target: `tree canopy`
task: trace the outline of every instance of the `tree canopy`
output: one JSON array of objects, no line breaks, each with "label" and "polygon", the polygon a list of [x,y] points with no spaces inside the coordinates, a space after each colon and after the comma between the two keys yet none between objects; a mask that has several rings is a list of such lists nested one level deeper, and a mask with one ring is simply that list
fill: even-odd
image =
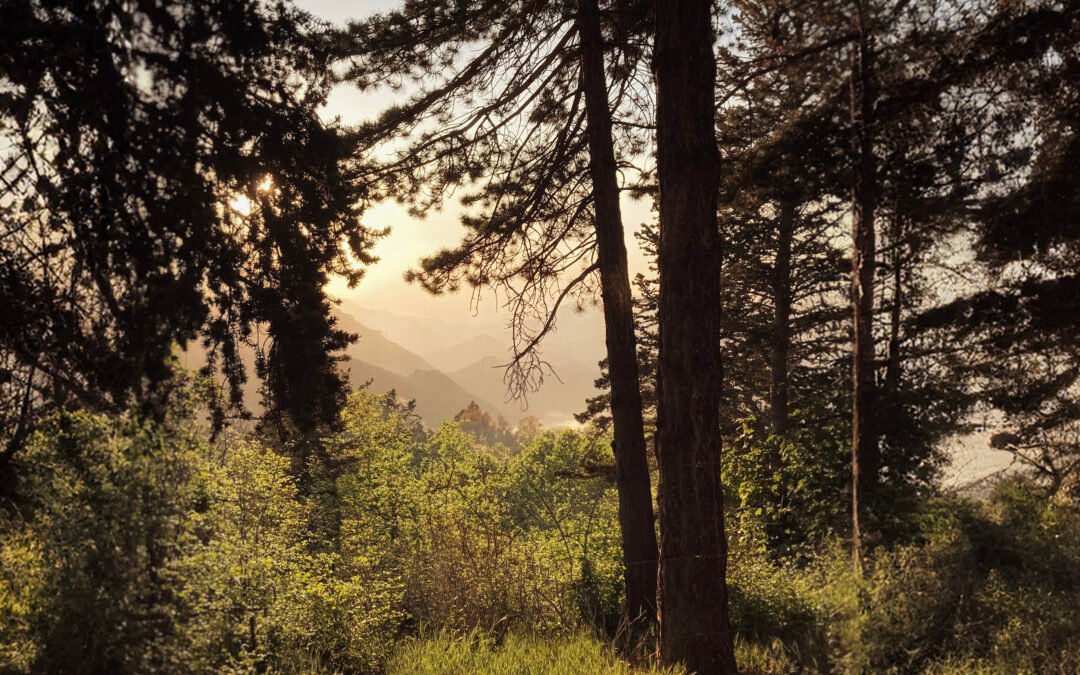
[{"label": "tree canopy", "polygon": [[356,140],[348,131],[323,122],[316,112],[329,91],[328,55],[314,19],[285,3],[233,2],[43,2],[19,0],[0,8],[5,47],[0,58],[3,232],[0,249],[4,325],[0,332],[6,405],[5,441],[18,442],[32,412],[47,403],[68,401],[98,409],[119,409],[133,400],[152,410],[171,372],[170,356],[175,346],[201,341],[209,354],[209,369],[223,372],[231,388],[223,407],[239,409],[239,386],[246,377],[239,350],[245,345],[258,351],[258,373],[266,382],[271,410],[305,431],[333,420],[345,390],[333,359],[351,337],[336,328],[323,288],[332,274],[357,282],[376,234],[362,228],[357,217],[368,192],[355,167]]}]

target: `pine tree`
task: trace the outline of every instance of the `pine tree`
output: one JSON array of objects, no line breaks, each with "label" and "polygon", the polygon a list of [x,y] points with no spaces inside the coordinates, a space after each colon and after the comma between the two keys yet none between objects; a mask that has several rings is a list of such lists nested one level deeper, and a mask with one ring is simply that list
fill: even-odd
[{"label": "pine tree", "polygon": [[657,92],[657,172],[659,188],[659,342],[657,388],[657,450],[659,473],[660,556],[658,589],[659,653],[663,665],[681,664],[697,673],[736,673],[726,579],[727,554],[720,464],[722,453],[720,409],[722,369],[719,350],[721,331],[721,244],[717,216],[721,163],[715,135],[715,65],[712,3],[705,0],[663,0],[657,4],[653,65]]},{"label": "pine tree", "polygon": [[[631,295],[619,201],[618,170],[641,153],[642,141],[633,117],[642,115],[634,97],[641,94],[641,34],[644,9],[635,3],[603,8],[594,0],[576,2],[492,2],[475,5],[407,3],[404,9],[351,26],[341,48],[354,64],[347,78],[363,87],[392,77],[411,81],[417,90],[406,103],[387,112],[362,132],[373,147],[398,138],[404,146],[376,168],[374,178],[387,192],[410,202],[419,214],[463,188],[467,234],[460,245],[425,259],[407,278],[436,293],[457,290],[464,282],[478,294],[490,288],[508,297],[515,353],[506,373],[511,394],[521,397],[541,386],[550,369],[542,357],[542,340],[555,326],[557,311],[569,297],[590,295],[599,274],[613,389],[614,441],[626,575],[628,616],[633,619],[654,614],[656,547],[649,473],[641,413]],[[484,45],[473,57],[461,56],[473,44]]]},{"label": "pine tree", "polygon": [[222,2],[49,2],[18,0],[0,8],[6,43],[0,64],[3,85],[0,131],[6,142],[0,170],[5,232],[0,243],[0,305],[6,320],[0,334],[6,389],[25,402],[4,435],[10,455],[40,409],[71,404],[112,411],[135,401],[147,415],[156,415],[167,395],[174,347],[199,340],[208,348],[211,369],[221,369],[231,388],[227,407],[238,412],[244,372],[241,345],[260,349],[259,372],[266,379],[271,402],[270,415],[305,433],[334,420],[345,389],[334,355],[353,338],[336,327],[324,286],[332,273],[356,283],[374,238],[357,220],[366,188],[349,164],[356,151],[352,137],[317,116],[331,85],[319,27],[309,16],[286,5]]}]

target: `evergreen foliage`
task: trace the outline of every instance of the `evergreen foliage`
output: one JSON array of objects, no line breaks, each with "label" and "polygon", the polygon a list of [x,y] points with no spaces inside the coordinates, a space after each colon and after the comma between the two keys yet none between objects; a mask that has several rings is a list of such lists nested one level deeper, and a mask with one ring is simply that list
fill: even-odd
[{"label": "evergreen foliage", "polygon": [[240,408],[240,386],[247,375],[239,353],[245,345],[257,351],[257,370],[267,385],[268,419],[281,429],[308,432],[335,419],[345,390],[334,356],[352,337],[337,328],[324,287],[333,273],[357,282],[375,236],[357,221],[368,190],[351,164],[357,147],[350,133],[320,120],[317,111],[329,92],[328,57],[315,20],[286,3],[237,2],[45,2],[18,0],[0,8],[5,43],[0,61],[0,139],[0,209],[6,226],[0,246],[0,309],[4,317],[0,340],[5,405],[3,436],[7,460],[32,428],[36,412],[69,403],[101,410],[119,411],[133,400],[146,412],[160,414],[175,346],[201,340],[209,355],[208,371],[222,372],[231,388],[217,415]]}]

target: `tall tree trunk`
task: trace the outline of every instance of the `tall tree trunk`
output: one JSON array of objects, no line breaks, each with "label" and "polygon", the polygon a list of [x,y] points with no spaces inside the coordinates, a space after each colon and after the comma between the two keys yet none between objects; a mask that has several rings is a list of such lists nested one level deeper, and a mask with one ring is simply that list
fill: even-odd
[{"label": "tall tree trunk", "polygon": [[728,609],[726,578],[727,549],[722,496],[720,412],[722,371],[719,350],[721,315],[721,246],[717,218],[720,159],[715,136],[715,62],[710,0],[657,0],[654,68],[657,90],[657,149],[660,233],[658,260],[660,274],[657,449],[659,466],[660,561],[659,566],[659,656],[664,666],[682,662],[691,672],[707,674],[736,672]]},{"label": "tall tree trunk", "polygon": [[866,0],[856,0],[857,8],[853,20],[857,41],[851,52],[851,121],[856,163],[852,194],[853,208],[852,219],[853,249],[852,260],[853,356],[852,479],[853,554],[857,569],[861,569],[862,546],[869,526],[869,514],[878,478],[879,457],[878,434],[874,417],[875,391],[873,320],[875,264],[875,214],[877,191],[876,163],[874,158],[873,119],[874,104],[872,51],[868,34]]},{"label": "tall tree trunk", "polygon": [[578,29],[580,34],[582,81],[586,107],[591,179],[593,184],[595,227],[602,289],[610,386],[610,404],[614,429],[614,449],[628,616],[631,621],[644,620],[650,623],[655,615],[658,546],[655,532],[650,479],[644,430],[634,327],[632,298],[619,200],[616,165],[611,128],[611,116],[605,74],[602,34],[597,0],[579,0]]},{"label": "tall tree trunk", "polygon": [[892,273],[893,294],[890,312],[890,328],[885,383],[885,391],[890,405],[894,404],[899,388],[901,359],[900,348],[900,335],[903,301],[903,289],[902,276],[903,254],[902,246],[903,238],[903,217],[897,204],[894,214],[892,241],[893,252],[892,259]]},{"label": "tall tree trunk", "polygon": [[[792,246],[795,221],[795,202],[788,197],[781,200],[777,232],[777,245],[772,282],[773,307],[772,348],[770,356],[770,409],[772,433],[778,436],[785,434],[789,423],[789,377],[788,364],[791,338],[790,317],[792,300],[791,275]],[[773,458],[773,469],[779,469],[779,458]]]}]

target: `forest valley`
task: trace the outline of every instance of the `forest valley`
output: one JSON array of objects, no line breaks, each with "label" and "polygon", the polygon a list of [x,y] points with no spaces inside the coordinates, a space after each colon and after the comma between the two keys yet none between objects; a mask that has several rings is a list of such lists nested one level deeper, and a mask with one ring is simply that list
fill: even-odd
[{"label": "forest valley", "polygon": [[[287,0],[2,0],[0,29],[0,671],[14,673],[1080,673],[1080,5],[1066,0],[404,0],[377,14],[355,1],[354,21],[333,25]],[[405,279],[434,294],[494,292],[507,316],[506,394],[525,398],[559,378],[542,351],[567,306],[602,314],[606,340],[602,374],[572,429],[506,423],[474,404],[445,420],[421,419],[422,386],[413,400],[350,380],[345,353],[360,337],[341,322],[330,283],[360,284],[388,230],[363,215],[391,201],[421,218],[451,204],[461,209],[461,241],[418,260]],[[945,480],[954,448],[965,445],[1011,453],[1010,468],[959,487]],[[349,124],[324,112],[339,88],[397,95]],[[622,215],[628,202],[648,204],[656,217],[639,227]],[[627,233],[649,262],[639,274],[628,260]],[[199,352],[202,366],[183,368],[183,350]]]}]

